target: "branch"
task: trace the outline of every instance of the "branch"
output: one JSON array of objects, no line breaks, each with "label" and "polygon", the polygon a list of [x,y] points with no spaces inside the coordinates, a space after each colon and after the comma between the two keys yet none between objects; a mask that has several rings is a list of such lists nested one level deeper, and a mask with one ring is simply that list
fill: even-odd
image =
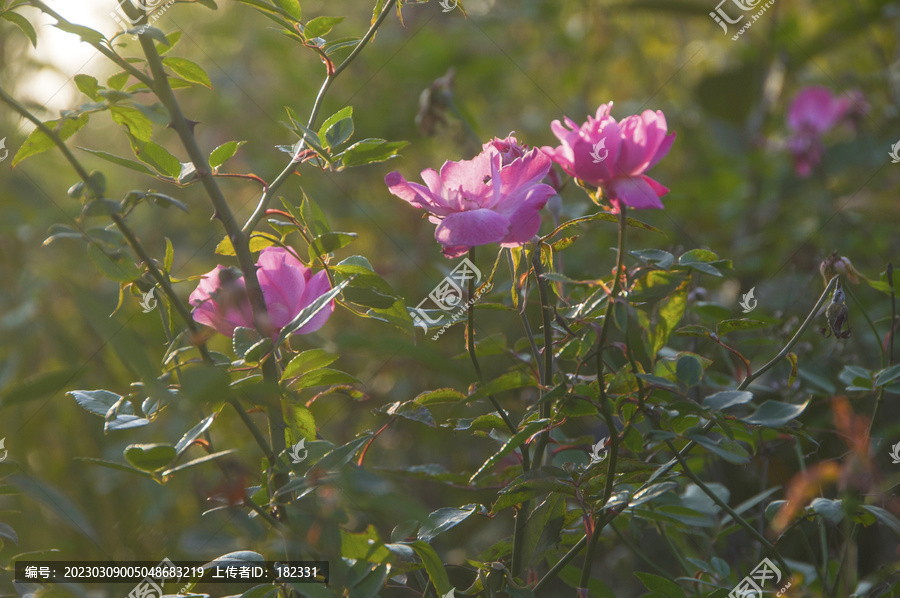
[{"label": "branch", "polygon": [[[364,45],[368,43],[384,20],[392,9],[397,0],[389,0],[378,17],[372,24],[369,29],[350,54],[339,66],[335,68],[334,73],[328,74],[319,90],[307,123],[307,129],[311,130],[319,114],[324,95],[338,75],[346,69],[349,65],[361,52]],[[255,229],[264,216],[267,208],[273,197],[282,184],[288,179],[298,166],[299,162],[293,158],[287,166],[266,189],[253,213],[243,227],[242,232],[246,234]],[[301,150],[305,141],[305,136],[295,153]]]}]

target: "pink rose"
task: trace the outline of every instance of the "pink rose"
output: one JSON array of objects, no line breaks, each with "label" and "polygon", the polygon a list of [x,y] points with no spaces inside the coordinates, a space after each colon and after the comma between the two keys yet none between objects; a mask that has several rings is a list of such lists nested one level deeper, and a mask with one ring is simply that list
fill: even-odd
[{"label": "pink rose", "polygon": [[[257,265],[257,276],[264,296],[273,338],[305,308],[332,288],[324,270],[315,274],[288,251],[279,247],[267,247],[261,251]],[[253,327],[252,313],[243,277],[234,275],[233,271],[217,265],[213,270],[206,274],[189,298],[189,302],[194,308],[193,317],[196,322],[214,328],[223,335],[232,336],[236,327]],[[334,301],[317,313],[310,322],[298,330],[295,334],[306,334],[314,332],[323,326],[334,310]]]},{"label": "pink rose", "polygon": [[620,202],[634,209],[663,208],[660,198],[670,190],[644,174],[668,153],[675,138],[675,132],[668,134],[665,116],[661,111],[646,110],[640,115],[632,115],[618,122],[610,115],[613,103],[599,106],[595,119],[591,117],[580,126],[569,118],[565,119],[566,127],[557,120],[552,122],[552,131],[562,144],[557,147],[543,147],[543,151],[566,172],[576,178],[603,189],[617,209]]},{"label": "pink rose", "polygon": [[[551,167],[551,161],[535,148],[526,152],[510,137],[505,140],[496,140],[488,143],[480,154],[470,161],[446,161],[439,173],[432,169],[422,170],[421,175],[425,185],[408,181],[396,171],[385,176],[385,181],[391,193],[418,208],[425,209],[430,213],[429,220],[437,225],[434,238],[443,246],[444,255],[451,258],[461,256],[474,246],[497,243],[504,247],[519,246],[532,239],[539,229],[541,221],[539,211],[555,192],[551,186],[540,183]],[[505,145],[506,162],[497,144]]]},{"label": "pink rose", "polygon": [[787,147],[793,158],[796,173],[802,177],[808,177],[820,162],[824,153],[824,146],[821,140],[822,136],[840,123],[845,122],[852,126],[868,110],[868,106],[861,92],[854,90],[845,97],[836,97],[827,87],[811,86],[803,89],[793,99],[788,109],[786,120],[791,133],[787,141]]}]

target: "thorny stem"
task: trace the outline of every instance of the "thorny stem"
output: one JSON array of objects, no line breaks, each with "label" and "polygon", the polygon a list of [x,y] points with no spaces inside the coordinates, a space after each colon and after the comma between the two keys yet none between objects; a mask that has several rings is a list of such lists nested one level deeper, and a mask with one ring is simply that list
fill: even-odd
[{"label": "thorny stem", "polygon": [[[891,291],[891,318],[888,333],[888,358],[887,367],[891,367],[894,363],[893,354],[893,344],[896,320],[896,301],[893,283],[893,266],[890,262],[887,267],[887,278]],[[872,416],[867,433],[867,440],[871,441],[873,431],[883,402],[886,387],[882,386],[877,397]]]},{"label": "thorny stem", "polygon": [[[541,308],[544,341],[543,352],[544,361],[541,384],[545,393],[550,392],[554,374],[553,343],[552,325],[553,319],[553,307],[550,303],[547,287],[547,282],[543,277],[541,261],[541,246],[538,242],[532,252],[532,267],[539,293]],[[544,453],[550,434],[549,429],[537,437],[534,460],[534,467],[541,467]],[[540,404],[540,417],[549,420],[551,416],[552,406],[547,400]]]},{"label": "thorny stem", "polygon": [[[331,85],[340,73],[344,71],[361,52],[364,46],[369,42],[392,9],[397,0],[388,0],[382,11],[366,33],[353,50],[341,64],[337,66],[332,74],[328,74],[319,90],[307,124],[307,129],[311,130],[319,114],[324,96]],[[243,227],[241,232],[248,234],[257,226],[264,216],[267,208],[273,197],[282,184],[292,175],[300,163],[293,158],[287,166],[265,190],[255,210]],[[295,150],[295,155],[303,149],[304,138]]]},{"label": "thorny stem", "polygon": [[[477,357],[474,342],[474,312],[475,282],[474,277],[469,277],[467,284],[467,293],[468,297],[466,331],[466,342],[467,350],[479,380],[483,383],[484,379]],[[527,503],[516,511],[515,518],[513,541],[513,552],[511,570],[513,576],[517,576],[520,569],[524,537],[523,529],[528,515]],[[493,395],[488,395],[496,411],[514,436],[517,432],[516,428],[499,402]],[[523,470],[527,472],[531,466],[527,447],[523,444],[520,448]],[[474,263],[475,257],[475,247],[469,249],[468,259]]]},{"label": "thorny stem", "polygon": [[750,534],[767,549],[771,556],[775,558],[785,571],[790,571],[777,549],[755,528],[737,513],[710,488],[691,470],[687,463],[677,450],[670,439],[665,441],[669,448],[675,455],[675,459],[677,460],[686,476],[692,481],[711,499],[740,525],[746,529]]},{"label": "thorny stem", "polygon": [[[605,487],[601,507],[605,507],[612,495],[618,451],[618,434],[613,417],[608,408],[603,375],[604,368],[602,358],[603,349],[609,325],[612,320],[615,299],[620,290],[626,244],[626,234],[627,224],[626,207],[622,203],[618,215],[618,235],[617,258],[612,291],[609,297],[602,329],[598,337],[598,342],[596,351],[597,367],[597,380],[600,397],[600,409],[609,430],[609,438],[610,444]],[[594,550],[599,538],[600,532],[595,523],[583,566],[579,586],[583,588],[587,587],[590,576]]]},{"label": "thorny stem", "polygon": [[[257,278],[256,269],[249,247],[249,237],[241,232],[222,192],[213,176],[207,159],[198,146],[192,126],[184,116],[170,86],[159,55],[153,41],[147,35],[140,35],[140,42],[153,76],[152,89],[168,111],[172,125],[184,146],[201,182],[215,209],[215,217],[220,220],[233,247],[244,277],[247,295],[251,305],[255,329],[264,338],[270,335],[270,326],[264,297]],[[277,455],[285,450],[285,426],[280,397],[267,406],[272,451]],[[273,387],[278,385],[277,366],[273,358],[262,360],[261,367],[264,381]],[[274,486],[272,493],[287,482],[287,474],[270,475],[270,484]],[[270,467],[274,468],[275,463],[271,462]]]},{"label": "thorny stem", "polygon": [[[738,390],[745,390],[751,382],[767,371],[785,357],[804,332],[808,329],[828,295],[832,290],[839,276],[835,276],[829,282],[817,302],[795,334],[775,357],[756,372],[750,375],[739,385]],[[535,592],[542,588],[560,572],[568,562],[572,560],[589,540],[585,534],[573,547],[540,581],[534,589]],[[676,453],[677,457],[662,466],[653,476],[653,480],[658,479],[672,469],[678,462],[678,458],[684,458],[697,444],[691,440],[680,452]],[[715,421],[710,421],[702,429],[700,433],[706,435],[715,425]],[[645,482],[640,488],[636,490],[635,494],[645,489],[651,482]],[[595,529],[593,533],[598,533],[600,529]]]}]

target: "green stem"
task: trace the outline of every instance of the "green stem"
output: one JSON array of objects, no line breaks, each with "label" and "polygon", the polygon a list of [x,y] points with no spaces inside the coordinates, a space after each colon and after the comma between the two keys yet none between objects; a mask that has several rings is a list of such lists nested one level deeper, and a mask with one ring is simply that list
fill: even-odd
[{"label": "green stem", "polygon": [[[366,33],[343,62],[335,69],[334,73],[327,76],[319,90],[308,120],[307,129],[312,130],[320,111],[324,95],[338,75],[346,69],[349,65],[361,52],[364,46],[369,42],[392,9],[397,0],[388,0],[382,11]],[[255,210],[243,227],[241,232],[248,234],[257,226],[264,216],[268,206],[278,189],[292,175],[299,163],[293,160],[288,165],[265,190]],[[298,147],[297,153],[303,148],[304,139]]]},{"label": "green stem", "polygon": [[244,424],[248,429],[255,440],[262,450],[267,459],[274,464],[277,458],[260,430],[255,424],[250,416],[241,404],[237,400],[232,398],[226,401],[233,407]]},{"label": "green stem", "polygon": [[772,557],[776,559],[785,572],[791,570],[784,561],[777,549],[758,531],[748,522],[737,513],[698,477],[690,468],[682,456],[679,453],[670,439],[665,441],[669,448],[675,455],[675,459],[677,460],[686,476],[698,486],[706,495],[729,515],[733,518],[733,520],[743,527],[759,542],[763,545]]},{"label": "green stem", "polygon": [[[896,318],[896,301],[893,283],[893,266],[890,262],[887,267],[887,278],[891,291],[891,319],[888,333],[889,337],[887,368],[892,366],[894,362],[893,350],[893,346]],[[885,390],[884,386],[881,386],[878,397],[877,396],[867,433],[867,438],[870,443],[872,435],[884,398]],[[879,347],[881,342],[879,338]],[[882,357],[885,352],[882,351]]]},{"label": "green stem", "polygon": [[[541,379],[543,379],[543,366],[541,365],[539,351],[537,347],[534,335],[529,322],[525,313],[525,297],[517,294],[518,304],[518,311],[534,358],[538,368]],[[512,255],[512,248],[507,253],[514,289],[517,281],[517,273],[514,261]]]},{"label": "green stem", "polygon": [[[207,159],[197,143],[192,126],[184,116],[171,88],[160,57],[154,43],[149,37],[141,35],[140,42],[153,76],[152,88],[170,115],[171,123],[187,152],[201,182],[215,209],[215,217],[220,220],[233,247],[241,270],[244,276],[246,292],[251,306],[255,329],[264,338],[269,336],[271,328],[264,297],[257,276],[256,269],[249,247],[249,236],[242,233],[218,184],[213,176]],[[272,450],[277,455],[285,450],[285,425],[280,397],[276,403],[268,405],[267,412]],[[273,357],[262,361],[261,366],[264,382],[273,387],[277,387],[279,380],[276,362]],[[276,490],[287,483],[288,476],[285,472],[270,476],[270,483]],[[272,461],[270,468],[276,466]]]},{"label": "green stem", "polygon": [[600,530],[598,529],[600,517],[595,518],[593,523],[594,527],[592,534],[585,556],[585,560],[582,569],[579,584],[579,588],[587,588],[589,583],[592,562],[595,549],[601,535]]},{"label": "green stem", "polygon": [[[552,336],[553,307],[550,303],[549,294],[547,288],[547,282],[543,277],[541,261],[541,248],[539,242],[532,252],[532,266],[539,292],[541,308],[544,343],[543,352],[544,362],[541,382],[544,393],[550,392],[554,373],[553,343]],[[535,468],[541,466],[545,449],[549,439],[549,430],[540,434],[536,441],[534,464]],[[540,404],[540,418],[550,419],[552,412],[552,406],[549,402],[545,401]]]}]

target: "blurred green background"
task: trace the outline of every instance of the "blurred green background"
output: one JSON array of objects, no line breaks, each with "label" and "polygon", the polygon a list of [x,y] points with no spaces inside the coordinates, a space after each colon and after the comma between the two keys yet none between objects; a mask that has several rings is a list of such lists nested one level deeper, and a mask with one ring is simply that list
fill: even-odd
[{"label": "blurred green background", "polygon": [[[704,246],[735,262],[729,280],[708,280],[710,297],[739,315],[739,295],[755,286],[759,313],[796,324],[822,291],[818,263],[835,249],[859,269],[876,280],[900,249],[900,165],[891,164],[887,151],[899,138],[900,4],[883,0],[778,1],[736,42],[709,18],[710,1],[468,0],[468,19],[457,10],[446,14],[436,2],[404,5],[403,24],[392,14],[363,53],[328,91],[319,121],[346,105],[353,105],[356,136],[410,141],[397,160],[331,174],[305,166],[279,192],[297,198],[301,187],[324,209],[334,230],[359,232],[359,239],[337,257],[361,253],[414,307],[451,268],[420,213],[388,193],[382,177],[395,169],[411,180],[424,168],[474,155],[483,141],[515,131],[519,141],[535,146],[555,144],[549,122],[567,115],[580,123],[602,103],[614,100],[613,116],[619,119],[645,109],[661,109],[678,137],[669,155],[650,174],[671,189],[663,210],[636,215],[667,234],[635,233],[629,246],[680,251]],[[13,497],[0,496],[0,512],[19,533],[18,547],[4,540],[2,555],[53,547],[63,556],[85,559],[204,558],[243,548],[265,550],[261,528],[238,526],[225,511],[199,517],[220,474],[213,466],[173,479],[165,486],[79,461],[83,457],[119,460],[126,444],[178,438],[202,416],[195,408],[177,407],[145,429],[104,435],[101,421],[63,394],[73,388],[104,388],[124,393],[132,377],[118,357],[121,347],[137,343],[159,360],[165,340],[157,312],[144,314],[133,296],[111,320],[119,289],[92,266],[83,243],[66,239],[42,246],[49,226],[76,218],[80,205],[65,194],[77,178],[58,152],[48,152],[10,169],[11,158],[0,164],[0,427],[9,455],[2,468],[20,467]],[[166,32],[185,31],[173,53],[201,63],[213,81],[214,91],[198,87],[176,93],[206,152],[231,139],[248,141],[224,169],[271,179],[284,168],[287,156],[273,147],[296,140],[278,121],[286,120],[285,105],[306,116],[323,79],[322,62],[270,28],[271,22],[244,5],[224,0],[217,11],[178,2],[155,24]],[[326,327],[302,342],[341,352],[337,366],[364,381],[367,403],[336,395],[323,398],[313,408],[322,434],[337,444],[388,421],[371,409],[446,385],[464,390],[473,379],[458,326],[434,342],[418,333],[417,344],[397,330],[338,309]],[[130,221],[152,256],[162,260],[167,236],[175,246],[175,277],[196,276],[227,260],[212,253],[222,234],[200,187],[168,187],[79,152],[84,165],[105,172],[111,197],[149,185],[188,204],[190,213],[141,207]],[[809,179],[798,179],[784,148],[786,105],[799,88],[820,84],[839,94],[858,88],[872,107],[855,132],[842,127],[826,135],[824,163]],[[483,501],[478,493],[430,482],[371,480],[336,500],[352,500],[361,513],[350,529],[372,520],[385,536],[393,525],[445,505]],[[458,444],[452,432],[403,423],[388,428],[365,458],[376,470],[436,462],[452,470],[476,462],[493,442]],[[0,79],[4,88],[46,120],[59,115],[39,110],[55,90],[33,84],[35,73],[53,71],[67,79],[82,71],[103,80],[118,70],[95,58],[79,71],[66,71],[34,53],[25,37],[9,23],[0,20]],[[854,336],[839,344],[809,333],[799,351],[802,367],[827,397],[842,363],[878,364],[878,348],[856,305],[850,304]],[[567,276],[578,279],[608,275],[614,264],[615,226],[597,227],[564,256]],[[446,562],[461,564],[510,530],[508,516],[451,532],[437,544]],[[452,97],[459,110],[427,135],[416,124],[421,92],[452,68]],[[371,22],[372,6],[359,0],[302,1],[304,15],[346,15],[333,36],[360,36]],[[128,142],[107,114],[98,116],[68,143],[129,156]],[[238,459],[256,466],[261,456],[232,411],[225,410],[210,431],[218,449],[238,447]],[[246,180],[222,179],[221,184],[239,220],[246,220],[258,200],[259,188]],[[32,127],[1,107],[0,131],[12,156]],[[877,323],[890,312],[885,296],[861,284],[854,291]],[[562,193],[562,218],[589,213],[594,207],[571,183]],[[483,317],[478,333],[519,335],[515,317]],[[900,438],[897,406],[887,405],[881,430],[888,440]],[[157,128],[153,139],[186,161],[174,131]],[[504,372],[510,364],[503,354],[484,359],[488,375]],[[831,424],[824,397],[811,416],[823,429]],[[769,359],[772,345],[761,342],[754,363]],[[625,552],[608,556],[611,572],[620,561],[633,565]],[[493,252],[485,249],[477,265],[490,269]],[[228,339],[219,337],[212,348],[228,353]],[[508,289],[508,272],[501,268],[499,286]],[[176,287],[186,299],[195,283]],[[544,233],[552,229],[552,217],[545,211]],[[78,95],[70,79],[63,92]]]}]

